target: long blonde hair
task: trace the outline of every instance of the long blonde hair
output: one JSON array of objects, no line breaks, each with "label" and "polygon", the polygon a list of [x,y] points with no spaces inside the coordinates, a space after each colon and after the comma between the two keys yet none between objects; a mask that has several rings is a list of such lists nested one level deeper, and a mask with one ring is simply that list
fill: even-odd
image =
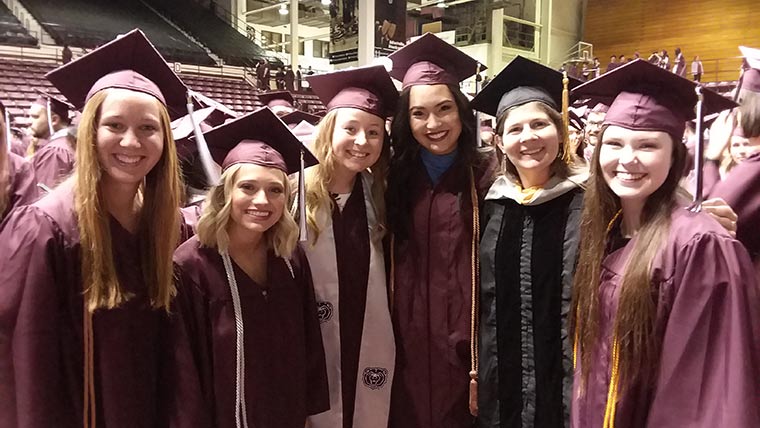
[{"label": "long blonde hair", "polygon": [[[318,160],[319,164],[305,171],[306,197],[306,210],[307,224],[311,233],[309,238],[312,243],[316,242],[320,233],[320,226],[318,220],[319,213],[331,213],[333,209],[333,202],[328,187],[333,175],[335,167],[335,160],[332,150],[332,141],[338,110],[336,109],[327,113],[317,126],[316,137],[312,148],[313,153]],[[380,157],[370,169],[373,177],[373,182],[371,192],[377,215],[379,232],[376,237],[381,237],[385,227],[385,198],[386,180],[390,156],[390,143],[387,134],[384,130],[384,141]]]},{"label": "long blonde hair", "polygon": [[[224,252],[228,250],[229,240],[227,228],[230,221],[231,199],[238,173],[243,164],[238,164],[230,167],[223,173],[221,178],[222,184],[212,187],[207,194],[202,214],[197,227],[197,236],[202,245]],[[267,231],[265,235],[268,245],[278,257],[289,258],[297,245],[299,228],[288,209],[291,201],[287,201],[281,217],[274,226]],[[289,181],[284,173],[278,170],[281,174],[286,196],[291,194]]]},{"label": "long blonde hair", "polygon": [[[114,308],[124,303],[131,297],[122,287],[117,277],[113,256],[108,213],[104,205],[100,182],[102,171],[97,152],[97,131],[102,105],[110,91],[106,89],[94,95],[84,107],[77,135],[76,168],[74,176],[75,207],[80,237],[82,260],[81,265],[85,299],[88,309],[92,312],[100,308]],[[153,307],[167,309],[175,291],[173,280],[172,256],[179,240],[180,226],[179,204],[182,190],[177,154],[170,127],[170,120],[166,108],[156,100],[159,105],[160,119],[164,145],[160,160],[145,177],[138,193],[142,204],[138,227],[143,278],[148,287],[148,296]]]}]

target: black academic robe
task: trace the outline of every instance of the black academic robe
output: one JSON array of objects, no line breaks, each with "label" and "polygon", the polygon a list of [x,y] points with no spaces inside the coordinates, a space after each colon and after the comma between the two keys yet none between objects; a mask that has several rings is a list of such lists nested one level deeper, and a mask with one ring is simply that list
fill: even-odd
[{"label": "black academic robe", "polygon": [[516,185],[503,175],[496,181],[487,195],[482,214],[480,316],[480,354],[478,392],[479,409],[478,426],[485,428],[563,428],[569,419],[572,382],[572,344],[569,339],[567,325],[578,246],[583,192],[579,184],[587,177],[583,175],[569,179],[553,179],[529,202],[522,202]]},{"label": "black academic robe", "polygon": [[[614,424],[615,428],[747,428],[760,426],[760,356],[757,339],[760,335],[760,296],[751,261],[745,249],[708,215],[678,208],[673,211],[669,233],[662,249],[652,261],[652,296],[656,309],[654,328],[659,354],[656,370],[643,370],[635,374],[630,384],[619,388]],[[598,293],[600,309],[599,339],[591,351],[593,366],[589,368],[588,382],[582,383],[580,363],[576,368],[571,416],[573,428],[603,428],[612,367],[612,334],[617,314],[622,278],[636,239],[626,241],[620,237],[619,227],[612,230],[607,254],[602,263]]]},{"label": "black academic robe", "polygon": [[[80,246],[73,190],[64,184],[35,204],[19,208],[10,214],[0,232],[0,366],[0,427],[61,427],[81,427],[83,419],[83,307]],[[138,238],[127,231],[113,218],[108,218],[117,276],[122,287],[134,296],[117,309],[95,311],[93,316],[95,396],[98,427],[162,427],[164,401],[160,387],[169,382],[165,344],[168,323],[166,311],[151,308],[142,276]]]},{"label": "black academic robe", "polygon": [[[299,247],[291,258],[292,274],[286,262],[270,251],[268,258],[268,284],[258,284],[233,262],[234,273],[238,286],[243,316],[245,364],[245,387],[247,418],[249,424],[258,428],[303,428],[307,416],[327,410],[329,405],[324,354],[309,265]],[[192,358],[186,367],[178,368],[187,375],[177,387],[176,395],[188,397],[184,409],[181,402],[173,426],[192,427],[235,427],[236,381],[236,331],[232,297],[222,259],[216,249],[201,246],[196,236],[178,247],[174,257],[178,284],[177,308],[179,321],[189,339]]]},{"label": "black academic robe", "polygon": [[0,215],[0,222],[15,208],[33,203],[39,198],[39,189],[36,184],[37,182],[34,170],[31,164],[21,157],[13,153],[8,153],[9,168],[8,172],[9,176],[8,185],[8,200],[4,211]]}]

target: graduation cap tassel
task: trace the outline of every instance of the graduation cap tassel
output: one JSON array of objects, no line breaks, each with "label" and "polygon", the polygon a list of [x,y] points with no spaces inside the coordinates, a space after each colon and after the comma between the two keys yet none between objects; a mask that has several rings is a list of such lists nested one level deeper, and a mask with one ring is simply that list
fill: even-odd
[{"label": "graduation cap tassel", "polygon": [[12,137],[10,119],[10,115],[7,109],[6,108],[4,112],[5,126],[5,132],[6,144],[9,152],[11,151],[12,143]]},{"label": "graduation cap tassel", "polygon": [[201,162],[210,185],[214,186],[220,183],[220,175],[210,153],[209,149],[199,125],[196,121],[193,115],[194,112],[193,101],[190,90],[187,93],[187,109],[189,116],[192,125]]},{"label": "graduation cap tassel", "polygon": [[696,106],[696,137],[697,137],[694,157],[695,161],[694,169],[696,181],[692,205],[688,209],[693,212],[697,212],[701,211],[701,205],[703,201],[703,176],[704,154],[704,111],[703,107],[704,99],[702,87],[698,85],[695,89],[698,99]]},{"label": "graduation cap tassel", "polygon": [[733,100],[734,102],[738,102],[739,95],[742,87],[743,85],[743,81],[746,69],[742,68],[741,70],[739,79],[733,96]]},{"label": "graduation cap tassel", "polygon": [[299,241],[304,242],[308,241],[308,234],[305,201],[306,196],[305,193],[305,181],[304,172],[305,166],[303,149],[300,152],[300,169],[298,179],[298,199],[299,221]]},{"label": "graduation cap tassel", "polygon": [[[480,130],[480,126],[481,121],[480,116],[480,111],[474,110],[475,114],[476,126],[477,126],[476,131],[476,147],[482,147],[483,143]],[[478,61],[476,68],[475,91],[474,96],[477,96],[480,91],[481,83],[479,79],[480,77],[481,65]]]},{"label": "graduation cap tassel", "polygon": [[562,95],[562,118],[565,140],[562,147],[562,157],[565,162],[569,164],[571,162],[572,158],[569,148],[568,139],[569,141],[569,127],[570,123],[569,116],[569,91],[568,87],[569,83],[569,79],[566,71],[563,71],[563,78],[562,82],[563,86]]},{"label": "graduation cap tassel", "polygon": [[49,133],[50,137],[51,139],[54,132],[52,121],[52,117],[51,102],[48,98],[46,104],[47,123],[49,128]]}]

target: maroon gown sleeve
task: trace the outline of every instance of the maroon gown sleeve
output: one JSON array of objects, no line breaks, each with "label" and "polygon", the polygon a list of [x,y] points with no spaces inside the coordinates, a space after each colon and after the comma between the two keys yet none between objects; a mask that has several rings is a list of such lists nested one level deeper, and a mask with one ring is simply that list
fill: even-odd
[{"label": "maroon gown sleeve", "polygon": [[173,428],[188,428],[204,426],[212,426],[214,402],[213,365],[211,358],[211,339],[205,322],[208,318],[206,297],[198,285],[197,270],[192,266],[194,261],[184,260],[178,264],[175,257],[175,275],[178,293],[174,303],[175,310],[171,319],[171,341],[174,347],[175,367],[171,372],[175,377],[172,389],[174,397],[169,426]]},{"label": "maroon gown sleeve", "polygon": [[56,275],[56,261],[64,257],[60,254],[63,243],[60,231],[51,220],[35,207],[26,206],[13,211],[7,219],[0,232],[0,322],[0,427],[22,427],[27,428],[56,426],[57,422],[71,420],[71,400],[81,399],[81,392],[76,390],[76,397],[71,397],[72,391],[66,390],[66,373],[60,365],[58,352],[61,348],[56,307],[63,305],[65,284],[61,283],[61,274]]},{"label": "maroon gown sleeve", "polygon": [[677,265],[674,274],[674,284],[680,284],[674,294],[672,306],[663,336],[660,364],[647,421],[647,427],[680,427],[701,428],[724,427],[760,427],[760,380],[757,338],[760,333],[760,301],[756,279],[748,254],[737,241],[714,233],[708,233],[695,237],[680,249],[676,257],[684,261]]},{"label": "maroon gown sleeve", "polygon": [[20,206],[32,204],[38,199],[39,195],[35,173],[31,164],[24,159],[12,153],[9,153],[9,159],[11,163],[10,174],[11,172],[11,183],[9,197],[9,202],[4,215],[7,215],[13,209]]},{"label": "maroon gown sleeve", "polygon": [[330,401],[324,349],[318,316],[316,300],[310,269],[307,259],[299,246],[294,253],[294,258],[298,264],[299,276],[305,288],[304,310],[305,338],[307,362],[307,414],[311,415],[321,413],[330,409]]},{"label": "maroon gown sleeve", "polygon": [[38,182],[43,184],[52,189],[63,181],[73,171],[74,163],[74,153],[63,148],[49,145],[43,148],[32,157],[31,161]]},{"label": "maroon gown sleeve", "polygon": [[737,239],[744,244],[753,259],[760,255],[760,235],[757,231],[758,224],[760,224],[760,197],[756,189],[760,189],[760,153],[755,153],[731,170],[729,174],[712,189],[709,196],[723,198],[736,213],[738,217],[737,226]]}]

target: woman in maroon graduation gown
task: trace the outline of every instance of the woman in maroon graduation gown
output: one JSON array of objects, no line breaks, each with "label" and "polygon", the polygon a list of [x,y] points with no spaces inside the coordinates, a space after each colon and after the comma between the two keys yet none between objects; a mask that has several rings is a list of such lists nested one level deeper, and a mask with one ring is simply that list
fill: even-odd
[{"label": "woman in maroon graduation gown", "polygon": [[[760,360],[757,341],[760,330],[760,297],[748,252],[707,214],[684,209],[689,203],[679,199],[677,188],[686,157],[686,147],[680,143],[685,121],[693,117],[694,83],[643,62],[641,68],[629,67],[576,88],[578,94],[616,96],[605,119],[605,126],[591,162],[592,176],[584,199],[581,245],[574,294],[576,357],[572,426],[579,428],[760,427]],[[705,108],[715,111],[731,106],[721,96],[705,90]]]},{"label": "woman in maroon graduation gown", "polygon": [[10,147],[7,140],[9,136],[8,125],[5,121],[6,115],[5,107],[0,101],[0,222],[16,207],[33,203],[38,198],[38,189],[33,168],[30,163],[10,151]]},{"label": "woman in maroon graduation gown", "polygon": [[311,267],[318,304],[330,386],[330,411],[309,418],[309,428],[387,428],[395,361],[395,345],[388,304],[383,250],[385,174],[390,150],[385,129],[385,119],[393,113],[398,97],[397,91],[386,70],[380,65],[306,77],[311,87],[327,107],[328,112],[317,128],[317,136],[313,147],[320,164],[308,170],[306,207],[311,239],[303,244]]},{"label": "woman in maroon graduation gown", "polygon": [[403,89],[391,132],[393,151],[389,171],[387,196],[388,218],[391,234],[391,271],[392,315],[396,334],[397,360],[391,407],[391,427],[437,428],[468,427],[474,422],[468,404],[471,362],[473,304],[472,295],[478,272],[474,267],[477,256],[477,208],[491,183],[496,166],[495,156],[488,159],[478,152],[476,144],[477,125],[466,97],[459,90],[458,83],[477,72],[477,61],[429,33],[391,55],[393,63],[392,77],[403,81]]},{"label": "woman in maroon graduation gown", "polygon": [[185,375],[176,395],[184,398],[179,404],[175,426],[212,427],[303,428],[307,417],[329,408],[324,355],[309,265],[303,253],[297,246],[299,229],[286,207],[289,191],[287,174],[298,172],[302,155],[307,166],[315,164],[315,160],[290,131],[267,107],[210,130],[204,136],[223,171],[222,182],[209,192],[196,235],[178,248],[174,256],[178,280],[178,310],[192,350],[193,360],[179,370]]},{"label": "woman in maroon graduation gown", "polygon": [[136,30],[47,75],[67,98],[84,109],[79,129],[76,174],[35,204],[17,209],[5,221],[0,238],[0,426],[33,427],[161,427],[163,407],[161,388],[168,380],[163,349],[168,306],[174,293],[171,259],[180,231],[180,218],[177,212],[181,190],[175,149],[171,138],[169,108],[182,108],[185,87],[142,33]]}]

